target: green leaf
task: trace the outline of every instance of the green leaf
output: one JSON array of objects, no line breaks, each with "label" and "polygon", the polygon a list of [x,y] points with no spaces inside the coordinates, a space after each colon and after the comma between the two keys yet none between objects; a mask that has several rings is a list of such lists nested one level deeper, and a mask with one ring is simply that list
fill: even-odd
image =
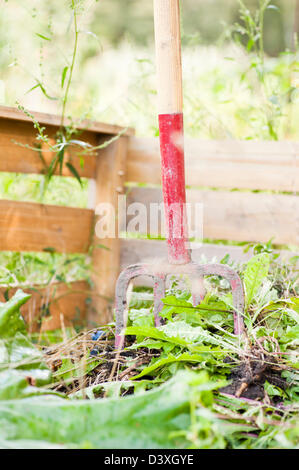
[{"label": "green leaf", "polygon": [[39,33],[35,33],[36,35],[37,36],[41,38],[42,39],[46,40],[47,41],[51,41],[51,38],[50,38]]},{"label": "green leaf", "polygon": [[268,253],[262,253],[254,256],[250,259],[244,272],[244,281],[246,293],[246,304],[248,307],[253,300],[262,283],[267,276],[269,271],[270,261],[270,257]]},{"label": "green leaf", "polygon": [[250,52],[255,43],[254,39],[252,38],[248,41],[247,46],[247,51]]},{"label": "green leaf", "polygon": [[180,299],[176,296],[172,295],[169,295],[162,299],[164,304],[168,305],[184,307],[189,307],[193,308],[193,306],[191,302],[185,299]]},{"label": "green leaf", "polygon": [[64,155],[65,147],[64,147],[58,152],[57,156],[59,165],[59,174],[62,175],[63,164],[64,160]]},{"label": "green leaf", "polygon": [[265,390],[269,396],[283,396],[283,391],[281,390],[277,387],[272,384],[270,384],[267,380],[264,385]]},{"label": "green leaf", "polygon": [[294,310],[299,314],[299,298],[295,297],[293,297],[289,300],[291,300],[292,304],[291,304]]},{"label": "green leaf", "polygon": [[56,249],[53,247],[47,247],[43,248],[43,250],[44,252],[53,253],[51,254],[56,253]]},{"label": "green leaf", "polygon": [[182,340],[186,341],[188,349],[194,349],[196,344],[201,343],[199,344],[206,343],[223,347],[228,348],[234,347],[229,342],[222,337],[214,333],[212,333],[207,329],[202,328],[201,326],[193,327],[189,324],[183,321],[179,321],[175,322],[172,322],[158,328],[160,331],[173,338],[178,338]]},{"label": "green leaf", "polygon": [[75,378],[81,377],[90,372],[102,362],[102,361],[95,358],[90,358],[88,353],[87,357],[83,357],[79,362],[75,363],[69,358],[62,358],[62,364],[60,367],[53,375],[55,378],[55,380],[62,380],[68,382],[68,380],[72,381]]},{"label": "green leaf", "polygon": [[111,251],[111,248],[105,245],[101,244],[98,244],[93,247],[95,248],[99,248],[103,249],[107,251]]},{"label": "green leaf", "polygon": [[299,344],[299,325],[298,325],[294,327],[288,327],[287,332],[280,338],[280,342],[283,343],[288,343],[292,342],[294,344]]},{"label": "green leaf", "polygon": [[188,344],[185,340],[178,338],[167,336],[164,332],[157,329],[158,328],[150,327],[144,327],[134,326],[132,327],[127,327],[125,331],[126,336],[127,335],[134,335],[143,337],[147,337],[155,339],[161,340],[182,346],[188,346]]},{"label": "green leaf", "polygon": [[25,323],[23,318],[20,313],[20,307],[24,304],[30,299],[31,295],[25,293],[19,289],[11,299],[5,303],[0,303],[0,338],[9,338],[14,336],[18,332],[25,332]]},{"label": "green leaf", "polygon": [[97,400],[68,400],[56,398],[29,398],[25,400],[14,400],[0,401],[0,441],[8,444],[12,441],[17,449],[18,442],[29,441],[34,445],[40,442],[47,442],[49,446],[54,444],[65,445],[72,448],[80,448],[84,447],[110,449],[117,448],[131,449],[136,448],[186,448],[187,442],[183,436],[171,437],[171,433],[179,432],[182,428],[187,429],[190,424],[190,402],[195,374],[187,371],[181,371],[175,377],[163,385],[145,393],[121,398],[109,398]]},{"label": "green leaf", "polygon": [[270,9],[278,11],[280,11],[279,7],[275,5],[268,5],[266,9]]},{"label": "green leaf", "polygon": [[153,302],[153,294],[148,292],[132,292],[132,294],[130,300],[130,308],[139,309],[147,308],[152,306]]},{"label": "green leaf", "polygon": [[97,394],[103,390],[107,392],[107,397],[120,397],[121,390],[133,389],[135,394],[141,393],[145,392],[147,388],[153,388],[155,384],[161,385],[164,381],[160,379],[148,380],[144,379],[135,382],[130,380],[111,382],[106,382],[90,386],[70,394],[69,397],[74,398],[82,398],[82,391],[88,399],[96,398],[96,394]]},{"label": "green leaf", "polygon": [[0,372],[0,400],[9,400],[26,397],[32,396],[43,395],[52,395],[63,396],[62,394],[49,390],[29,385],[28,380],[28,375],[26,371],[12,369]]},{"label": "green leaf", "polygon": [[65,87],[64,86],[65,81],[67,72],[69,67],[67,66],[65,66],[62,72],[61,81],[61,88]]},{"label": "green leaf", "polygon": [[[133,310],[130,311],[130,319],[131,317],[133,326],[144,327],[153,327],[155,326],[154,317],[153,313],[152,313],[147,309],[143,309],[141,310],[146,311],[146,313],[141,315],[136,315],[132,318],[132,314]],[[140,313],[140,310],[136,310],[134,311]]]},{"label": "green leaf", "polygon": [[78,181],[82,188],[82,181],[80,176],[75,167],[69,162],[67,162],[66,165],[74,176]]},{"label": "green leaf", "polygon": [[53,97],[48,94],[44,86],[41,82],[37,81],[37,84],[35,85],[26,92],[26,94],[30,93],[32,91],[37,88],[40,88],[45,97],[51,100],[55,100],[59,99],[57,97]]},{"label": "green leaf", "polygon": [[136,376],[133,377],[132,380],[135,380],[146,375],[150,375],[151,373],[164,366],[167,365],[174,363],[181,362],[188,362],[193,363],[191,362],[200,363],[202,360],[202,355],[194,354],[184,353],[177,356],[175,356],[171,354],[169,354],[167,358],[163,358],[156,361],[150,365],[144,368],[141,373]]},{"label": "green leaf", "polygon": [[[149,349],[155,349],[160,350],[158,349],[163,349],[166,343],[162,341],[151,339],[147,339],[145,340],[140,342],[135,343],[127,348],[125,349],[129,350],[133,350],[145,347]],[[173,347],[175,347],[174,344]]]},{"label": "green leaf", "polygon": [[168,336],[173,337],[180,338],[188,342],[188,343],[201,342],[203,341],[207,332],[201,326],[193,327],[189,324],[184,321],[177,321],[175,322],[170,322],[159,328],[161,332],[162,331]]}]

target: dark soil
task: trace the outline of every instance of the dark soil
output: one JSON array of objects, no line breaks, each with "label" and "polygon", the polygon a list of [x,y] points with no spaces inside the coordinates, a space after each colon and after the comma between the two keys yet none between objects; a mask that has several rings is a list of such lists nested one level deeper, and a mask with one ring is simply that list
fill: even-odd
[{"label": "dark soil", "polygon": [[[98,340],[91,340],[92,333],[83,333],[73,340],[61,345],[54,346],[44,349],[45,358],[48,365],[54,373],[61,367],[62,363],[61,357],[68,357],[74,366],[74,371],[76,365],[82,358],[89,349],[90,352],[89,359],[99,359],[100,363],[99,365],[79,379],[75,378],[67,381],[60,379],[58,383],[53,383],[53,390],[68,394],[75,392],[83,388],[93,385],[99,385],[108,381],[123,380],[128,380],[132,377],[140,372],[140,366],[148,364],[153,357],[160,356],[156,351],[150,351],[146,348],[135,350],[117,352],[114,348],[114,341],[108,331],[103,333]],[[134,343],[136,336],[128,335],[125,339],[125,348]],[[124,391],[125,395],[130,392]]]},{"label": "dark soil", "polygon": [[228,379],[232,380],[231,384],[218,390],[221,392],[231,394],[237,397],[242,397],[256,400],[265,398],[264,382],[266,381],[284,390],[287,388],[287,383],[284,378],[281,377],[282,370],[277,361],[272,355],[255,354],[255,357],[243,360],[240,365],[234,368],[228,376]]}]

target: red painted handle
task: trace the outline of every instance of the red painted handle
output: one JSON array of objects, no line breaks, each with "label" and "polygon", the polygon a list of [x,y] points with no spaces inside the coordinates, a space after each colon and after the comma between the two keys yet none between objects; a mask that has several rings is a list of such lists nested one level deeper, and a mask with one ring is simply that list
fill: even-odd
[{"label": "red painted handle", "polygon": [[183,136],[183,113],[174,113],[170,114],[159,114],[160,143],[162,174],[162,184],[163,192],[168,249],[168,259],[170,264],[184,264],[190,262],[190,253],[186,246],[188,238],[187,229],[186,199],[185,186],[184,159]]},{"label": "red painted handle", "polygon": [[183,116],[181,50],[180,15],[179,0],[154,0],[154,13],[157,73],[159,119],[162,180],[168,247],[168,259],[171,264],[184,264],[190,262],[190,255],[186,246],[187,238],[187,227],[184,164],[183,133]]}]

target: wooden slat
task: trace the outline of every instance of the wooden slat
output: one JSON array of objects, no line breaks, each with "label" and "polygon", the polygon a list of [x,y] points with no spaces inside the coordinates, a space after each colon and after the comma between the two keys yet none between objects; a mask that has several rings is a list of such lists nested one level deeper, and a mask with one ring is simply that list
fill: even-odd
[{"label": "wooden slat", "polygon": [[[23,145],[27,145],[31,147],[36,147],[36,131],[33,127],[32,123],[27,122],[3,119],[0,118],[0,171],[23,173],[45,173],[45,168],[39,155],[39,153],[28,148],[24,148]],[[65,162],[70,161],[77,170],[81,177],[93,178],[95,174],[96,161],[95,157],[90,155],[84,157],[84,163],[83,168],[80,161],[80,151],[76,148],[66,153],[66,158]],[[94,146],[98,144],[98,138],[97,134],[90,132],[83,132],[79,138]],[[48,167],[55,154],[49,151],[44,145],[42,155]],[[58,128],[52,127],[47,127],[46,133],[51,138],[54,144],[54,135]],[[63,176],[73,176],[68,168],[64,165],[62,173]],[[56,174],[60,173],[58,168]]]},{"label": "wooden slat", "polygon": [[[242,241],[253,241],[266,242],[273,237],[276,244],[291,244],[299,246],[299,198],[296,196],[235,191],[187,190],[187,202],[191,203],[192,207],[197,203],[203,203],[203,238]],[[162,193],[160,189],[142,188],[134,188],[130,190],[128,203],[139,201],[147,207],[147,213],[150,214],[150,203],[162,202]],[[147,232],[150,233],[150,227]]]},{"label": "wooden slat", "polygon": [[[103,239],[97,237],[97,225],[94,240],[94,248],[92,257],[92,279],[94,283],[94,291],[100,295],[95,297],[89,317],[91,321],[106,323],[112,319],[111,307],[114,296],[115,283],[120,269],[120,248],[119,239],[116,232],[115,238]],[[124,189],[126,162],[128,138],[123,136],[102,151],[97,161],[96,194],[96,205],[100,203],[111,204],[116,210],[115,216],[110,213],[111,223],[114,224],[117,219],[118,195],[122,193]],[[105,245],[106,249],[103,249],[99,244]]]},{"label": "wooden slat", "polygon": [[[123,269],[129,265],[141,262],[148,262],[150,263],[154,262],[158,259],[167,259],[167,248],[166,241],[156,240],[128,239],[121,239],[121,267]],[[251,255],[251,252],[243,253],[243,247],[223,245],[204,244],[200,247],[192,251],[192,259],[195,263],[201,261],[201,257],[204,255],[208,261],[220,261],[226,254],[230,254],[232,260],[239,262],[247,262]]]},{"label": "wooden slat", "polygon": [[94,214],[92,210],[31,203],[19,202],[4,200],[0,200],[0,250],[23,251],[41,251],[49,247],[54,248],[57,252],[70,253],[82,253],[87,252],[89,246]]},{"label": "wooden slat", "polygon": [[[102,134],[115,135],[119,133],[124,131],[124,135],[134,135],[134,128],[126,128],[116,125],[114,125],[88,120],[87,119],[80,122],[76,127],[79,129]],[[4,118],[7,120],[31,122],[30,118],[22,112],[16,108],[3,106],[0,106],[0,119]],[[40,124],[48,126],[48,125],[52,126],[59,127],[61,122],[61,116],[47,113],[43,113],[32,111],[30,112]],[[71,125],[72,123],[69,119],[65,119],[64,125]]]},{"label": "wooden slat", "polygon": [[21,313],[25,320],[29,331],[32,332],[59,329],[63,326],[62,323],[67,327],[76,324],[84,325],[86,320],[87,308],[87,300],[91,294],[89,284],[85,281],[76,281],[68,284],[64,283],[56,283],[46,286],[37,285],[30,287],[21,286],[8,288],[7,286],[0,286],[0,301],[5,302],[4,292],[8,291],[8,297],[11,298],[20,287],[25,292],[30,294],[31,298],[21,308]]},{"label": "wooden slat", "polygon": [[[299,191],[299,143],[287,141],[283,142],[228,141],[203,141],[192,139],[186,139],[185,143],[186,175],[186,184],[192,186],[198,186],[224,188],[237,188],[282,191]],[[127,181],[140,183],[161,184],[159,145],[158,139],[152,138],[139,138],[131,137],[130,142],[127,167]]]},{"label": "wooden slat", "polygon": [[[37,151],[33,150],[27,147],[36,147],[37,142],[36,139],[37,132],[29,118],[15,108],[0,107],[0,171],[23,173],[45,173],[46,169]],[[111,135],[116,135],[120,132],[125,131],[122,127],[88,121],[84,121],[77,127],[82,130],[76,138],[92,145],[96,146],[111,139]],[[96,159],[95,155],[89,154],[82,157],[82,148],[76,146],[69,148],[65,156],[65,160],[62,172],[62,176],[74,176],[65,164],[70,161],[81,177],[91,178],[95,178],[96,172]],[[41,113],[33,113],[40,124],[46,126],[45,134],[49,136],[52,144],[55,143],[54,137],[59,127],[60,121],[59,116]],[[43,144],[42,149],[42,157],[44,158],[47,168],[55,155],[55,153],[49,151],[48,145]],[[129,129],[123,133],[130,136],[133,132],[133,129]],[[58,167],[55,174],[59,174],[59,169]]]},{"label": "wooden slat", "polygon": [[[122,269],[131,264],[146,262],[152,263],[160,259],[167,259],[167,249],[165,241],[158,240],[122,239],[121,242],[121,265]],[[240,246],[235,246],[215,244],[204,244],[200,247],[192,250],[192,260],[195,262],[202,262],[204,258],[208,262],[219,262],[225,255],[230,254],[230,261],[234,261],[238,263],[243,263],[248,261],[253,254],[251,248],[248,252],[244,253],[244,248]],[[299,254],[284,250],[278,251],[281,260],[287,260],[292,257]]]}]

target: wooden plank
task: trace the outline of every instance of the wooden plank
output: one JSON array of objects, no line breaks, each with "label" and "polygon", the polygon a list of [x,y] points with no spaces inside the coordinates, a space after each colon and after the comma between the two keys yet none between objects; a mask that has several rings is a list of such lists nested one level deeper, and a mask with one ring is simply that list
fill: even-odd
[{"label": "wooden plank", "polygon": [[[91,132],[110,135],[116,135],[124,131],[124,135],[134,135],[134,128],[125,128],[120,126],[88,120],[87,119],[80,122],[76,127],[82,130],[87,130]],[[21,111],[14,107],[0,106],[0,120],[4,119],[7,120],[31,122],[31,119]],[[61,116],[47,113],[43,113],[34,111],[30,111],[30,112],[40,124],[48,126],[48,125],[52,126],[59,127],[61,122]],[[64,126],[71,125],[73,124],[69,119],[65,119]]]},{"label": "wooden plank", "polygon": [[54,249],[58,252],[69,253],[83,253],[87,252],[90,242],[90,237],[93,224],[94,212],[89,209],[83,209],[14,201],[0,200],[0,250],[17,251],[42,251],[46,248],[50,247]]},{"label": "wooden plank", "polygon": [[[116,232],[115,237],[100,239],[95,233],[94,242],[92,276],[94,287],[94,291],[100,295],[94,298],[89,317],[91,321],[99,323],[106,323],[112,319],[112,313],[111,309],[114,296],[115,283],[120,270],[120,250],[119,239]],[[102,203],[111,204],[111,207],[118,208],[118,195],[122,193],[124,188],[126,161],[128,141],[127,137],[121,137],[103,151],[97,161],[96,192],[96,215],[97,213],[97,204]],[[117,218],[117,214],[109,214],[109,219],[107,223],[115,224]],[[107,249],[103,249],[100,245],[104,245]]]},{"label": "wooden plank", "polygon": [[[147,262],[151,263],[155,262],[159,259],[167,259],[167,251],[166,242],[161,240],[121,239],[121,268],[123,269],[131,264]],[[203,244],[199,247],[192,250],[192,260],[195,262],[220,262],[228,253],[230,256],[230,261],[233,261],[237,263],[244,263],[248,261],[253,254],[252,249],[245,253],[244,252],[244,247],[218,244]],[[282,261],[286,261],[295,255],[299,255],[299,251],[296,253],[284,250],[276,251],[279,254]]]},{"label": "wooden plank", "polygon": [[[185,143],[186,173],[186,184],[190,186],[198,186],[224,188],[236,188],[283,191],[299,191],[299,142],[284,141],[280,142],[230,141],[203,141],[192,139],[186,139]],[[140,183],[161,184],[159,141],[154,138],[138,138],[132,137],[130,141],[127,165],[127,181]]]},{"label": "wooden plank", "polygon": [[[160,259],[167,259],[167,250],[166,241],[158,240],[126,239],[121,239],[121,268],[123,269],[131,264],[146,262],[154,262]],[[252,254],[252,249],[248,253],[244,253],[243,248],[238,246],[207,244],[201,244],[203,245],[193,250],[192,251],[192,260],[195,262],[202,262],[204,258],[209,262],[219,262],[227,254],[229,254],[231,259],[236,262],[241,263],[248,261]]]},{"label": "wooden plank", "polygon": [[[201,203],[203,207],[203,238],[222,239],[226,240],[266,242],[272,238],[275,244],[290,244],[299,246],[299,198],[295,196],[275,194],[257,193],[235,191],[187,190],[187,202],[191,203],[191,207],[195,207],[195,203]],[[146,188],[132,188],[129,194],[128,203],[137,202],[144,204],[147,209],[148,218],[150,216],[150,203],[162,203],[162,193],[160,189]],[[150,229],[148,222],[148,234]],[[194,229],[192,222],[190,227]]]},{"label": "wooden plank", "polygon": [[62,321],[66,327],[78,324],[84,326],[86,320],[87,308],[87,300],[91,294],[90,287],[86,281],[77,281],[69,283],[54,283],[47,286],[37,285],[31,287],[25,286],[10,287],[6,286],[0,286],[0,301],[4,303],[5,299],[4,293],[7,292],[10,299],[20,287],[25,292],[31,295],[30,300],[21,307],[21,313],[25,320],[29,332],[43,331],[59,329],[63,326]]},{"label": "wooden plank", "polygon": [[[32,123],[20,121],[0,119],[0,171],[23,173],[35,173],[44,174],[46,170],[38,152],[29,148],[25,148],[24,145],[31,147],[36,147],[36,131],[33,127]],[[71,162],[78,172],[81,177],[93,178],[95,174],[96,160],[95,156],[90,155],[82,157],[84,162],[83,167],[81,161],[80,150],[75,148],[66,152],[65,158],[65,162]],[[97,134],[90,132],[84,132],[80,135],[80,139],[94,146],[98,145],[98,138]],[[43,146],[42,155],[48,168],[55,154],[49,151],[48,147]],[[54,138],[57,128],[51,127],[47,127],[46,132],[54,144]],[[62,173],[63,176],[73,176],[69,169],[64,165]],[[56,174],[60,173],[58,168]]]}]

